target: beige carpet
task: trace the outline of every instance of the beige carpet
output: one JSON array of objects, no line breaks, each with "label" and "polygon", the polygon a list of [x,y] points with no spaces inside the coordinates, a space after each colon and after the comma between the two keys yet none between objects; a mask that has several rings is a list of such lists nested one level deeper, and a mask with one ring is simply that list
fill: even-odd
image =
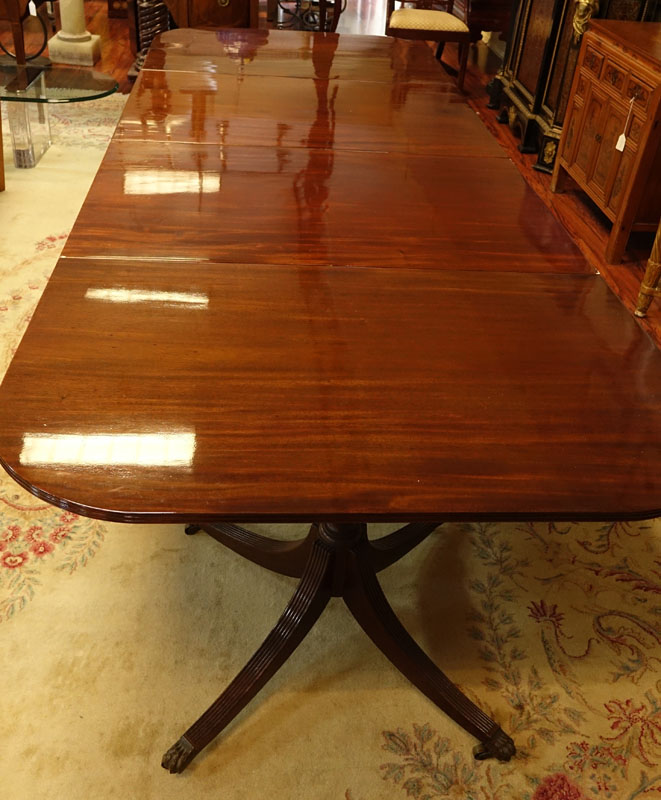
[{"label": "beige carpet", "polygon": [[[179,526],[120,526],[88,520],[50,508],[0,476],[0,706],[3,734],[0,756],[0,800],[202,800],[353,800],[454,798],[458,800],[563,800],[660,798],[661,787],[661,521],[626,524],[546,524],[452,525],[442,528],[403,561],[382,574],[382,583],[399,615],[432,657],[514,737],[520,752],[510,764],[472,761],[473,740],[406,683],[363,635],[339,601],[333,601],[312,633],[272,682],[222,736],[177,777],[160,768],[161,755],[231,679],[273,625],[292,592],[294,582],[248,564],[202,534],[187,538]],[[0,369],[5,369],[55,262],[102,155],[124,100],[115,98],[58,109],[53,147],[34,171],[8,168],[6,193],[0,196]],[[292,536],[303,529],[290,526],[278,534]]]}]

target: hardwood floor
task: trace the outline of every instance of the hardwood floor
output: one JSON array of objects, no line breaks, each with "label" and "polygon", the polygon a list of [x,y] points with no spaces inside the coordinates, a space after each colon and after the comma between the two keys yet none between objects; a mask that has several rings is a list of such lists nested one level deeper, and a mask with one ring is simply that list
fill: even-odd
[{"label": "hardwood floor", "polygon": [[[537,156],[520,153],[518,143],[508,126],[497,123],[495,112],[487,108],[486,85],[499,68],[499,59],[482,41],[471,49],[465,87],[468,102],[535,192],[570,234],[590,264],[601,274],[608,285],[632,314],[635,307],[638,292],[653,239],[652,234],[634,234],[621,265],[607,265],[603,257],[611,223],[582,192],[572,191],[554,195],[550,189],[550,176],[532,169]],[[101,0],[87,0],[85,5],[89,31],[101,35],[102,57],[94,68],[113,75],[118,81],[122,92],[129,92],[133,82],[126,76],[134,60],[129,45],[128,21],[121,18],[108,18],[106,1]],[[385,0],[349,0],[349,4],[340,21],[338,32],[380,34],[385,24]],[[637,321],[661,347],[661,301],[653,302],[645,319]],[[456,45],[450,44],[445,48],[444,65],[446,69],[457,68]],[[266,26],[265,3],[261,2],[260,27]],[[498,185],[493,185],[488,190],[498,192]]]}]

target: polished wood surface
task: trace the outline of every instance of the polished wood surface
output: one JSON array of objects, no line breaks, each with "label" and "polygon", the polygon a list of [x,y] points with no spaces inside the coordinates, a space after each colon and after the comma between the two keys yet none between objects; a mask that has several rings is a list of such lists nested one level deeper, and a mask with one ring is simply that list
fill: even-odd
[{"label": "polished wood surface", "polygon": [[[187,144],[142,143],[115,141],[99,172],[64,250],[65,256],[140,256],[257,263],[338,265],[578,273],[591,270],[562,229],[505,159],[407,157],[394,153],[306,148],[192,146]],[[481,192],[482,186],[500,187],[493,195]]]},{"label": "polished wood surface", "polygon": [[245,75],[267,75],[283,77],[316,77],[320,72],[327,73],[329,79],[347,79],[391,82],[406,79],[425,80],[433,84],[450,80],[439,68],[426,48],[382,36],[358,36],[330,33],[320,35],[305,31],[273,31],[259,29],[234,31],[202,31],[180,30],[164,32],[153,43],[145,63],[145,69],[204,71]]},{"label": "polished wood surface", "polygon": [[[505,517],[625,518],[659,511],[661,490],[657,456],[661,437],[661,357],[597,277],[265,266],[89,258],[61,260],[2,388],[0,450],[4,463],[21,482],[46,499],[89,515],[119,520],[282,519]],[[139,451],[116,464],[98,448],[113,446],[113,437],[134,437],[131,446],[156,447],[156,463],[142,465]],[[188,437],[190,450],[171,466],[158,441],[174,435]],[[30,456],[35,440],[54,443],[54,456]],[[69,456],[58,450],[58,439],[72,435]]]},{"label": "polished wood surface", "polygon": [[[201,72],[148,71],[142,73],[128,103],[118,128],[118,137],[138,141],[185,142],[278,147],[328,147],[341,150],[417,153],[423,155],[461,155],[506,157],[487,130],[475,127],[475,116],[451,85],[443,84],[439,87],[414,81],[396,83],[341,80],[327,80],[324,73],[313,80],[251,75],[242,79],[238,88],[236,76]],[[452,132],[452,136],[439,136],[439,130]]]},{"label": "polished wood surface", "polygon": [[[345,147],[319,147],[332,115],[318,101],[314,78],[280,80],[300,84],[301,108],[292,112],[294,129],[307,114],[312,132],[295,147],[277,146],[278,115],[270,123],[263,105],[239,105],[232,96],[230,125],[251,137],[252,146],[190,143],[195,126],[208,133],[225,113],[215,91],[203,115],[184,105],[181,71],[159,76],[179,114],[166,111],[158,120],[140,118],[155,70],[146,70],[140,81],[2,391],[0,453],[7,467],[32,491],[85,513],[123,520],[142,518],[391,518],[417,516],[628,516],[654,512],[660,506],[651,455],[659,435],[653,348],[596,279],[559,226],[499,152],[485,157],[479,120],[468,134],[466,110],[443,83],[421,89],[422,105],[437,103],[438,153],[446,141],[450,155],[418,156],[431,126],[388,126],[378,120],[373,102],[345,112],[333,125]],[[101,446],[96,434],[118,435],[156,446],[157,438],[179,432],[195,448],[184,465],[41,463],[22,455],[26,436],[50,435]],[[320,37],[316,52],[358,52],[361,37]],[[466,126],[462,153],[453,135],[453,118]],[[354,80],[338,81],[336,98],[354,89]],[[435,67],[430,51],[420,44],[417,58]],[[42,385],[66,403],[43,402]],[[392,65],[390,43],[383,39],[381,60]],[[385,132],[402,152],[383,152]],[[376,59],[373,41],[367,39],[368,61]],[[352,149],[351,129],[364,149]],[[235,75],[236,93],[248,78]],[[186,47],[191,34],[177,31]],[[579,389],[589,375],[589,392]]]},{"label": "polished wood surface", "polygon": [[[170,53],[176,53],[175,68],[142,70],[116,135],[65,249],[65,256],[133,256],[138,255],[252,263],[304,264],[579,273],[592,271],[562,229],[512,169],[505,157],[423,45],[380,38],[260,31],[220,32],[218,37],[206,32],[172,31],[157,40],[153,53],[166,53],[159,63],[170,64]],[[262,43],[248,74],[236,69],[235,55],[223,55],[226,68],[213,72],[201,52],[220,58],[230,36],[242,45],[250,37]],[[364,70],[359,70],[361,42],[365,51]],[[425,79],[435,70],[435,84]]]}]

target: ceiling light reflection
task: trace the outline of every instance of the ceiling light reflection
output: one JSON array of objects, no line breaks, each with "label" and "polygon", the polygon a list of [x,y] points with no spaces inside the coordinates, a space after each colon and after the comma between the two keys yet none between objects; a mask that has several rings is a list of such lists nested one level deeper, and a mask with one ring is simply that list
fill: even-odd
[{"label": "ceiling light reflection", "polygon": [[25,434],[20,459],[21,464],[29,465],[40,464],[54,464],[92,466],[111,466],[126,465],[188,467],[192,464],[195,448],[195,433],[158,433],[154,434],[97,434],[75,435]]},{"label": "ceiling light reflection", "polygon": [[124,174],[124,195],[149,195],[187,193],[197,194],[219,192],[221,184],[221,177],[219,172],[189,171],[135,170],[127,170]]},{"label": "ceiling light reflection", "polygon": [[183,292],[173,292],[133,289],[121,288],[89,288],[84,295],[86,299],[106,301],[120,303],[133,303],[150,302],[162,304],[182,304],[200,307],[209,307],[209,296],[203,293]]}]

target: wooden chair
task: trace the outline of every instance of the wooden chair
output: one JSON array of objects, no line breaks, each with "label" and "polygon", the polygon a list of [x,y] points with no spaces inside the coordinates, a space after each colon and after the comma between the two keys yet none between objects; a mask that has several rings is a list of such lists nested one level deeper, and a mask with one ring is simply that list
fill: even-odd
[{"label": "wooden chair", "polygon": [[[24,65],[40,56],[47,46],[50,24],[46,8],[46,0],[35,0],[37,15],[42,31],[42,43],[37,53],[26,56],[24,24],[30,18],[29,5],[29,0],[0,0],[0,21],[9,22],[13,41],[14,51],[13,55],[18,65]],[[10,53],[3,47],[6,53]]]},{"label": "wooden chair", "polygon": [[[415,7],[394,8],[395,0],[388,0],[387,9],[386,35],[400,38],[425,40],[438,42],[436,57],[440,61],[446,41],[457,42],[459,47],[459,69],[457,83],[459,89],[463,91],[463,86],[471,37],[469,29],[461,20],[452,14],[453,0],[446,2],[437,2],[437,0],[418,0],[406,1],[407,6],[414,5]],[[441,4],[445,10],[437,9]]]},{"label": "wooden chair", "polygon": [[0,20],[9,22],[11,29],[17,63],[22,64],[26,63],[23,26],[23,19],[27,11],[28,0],[0,0]]}]

